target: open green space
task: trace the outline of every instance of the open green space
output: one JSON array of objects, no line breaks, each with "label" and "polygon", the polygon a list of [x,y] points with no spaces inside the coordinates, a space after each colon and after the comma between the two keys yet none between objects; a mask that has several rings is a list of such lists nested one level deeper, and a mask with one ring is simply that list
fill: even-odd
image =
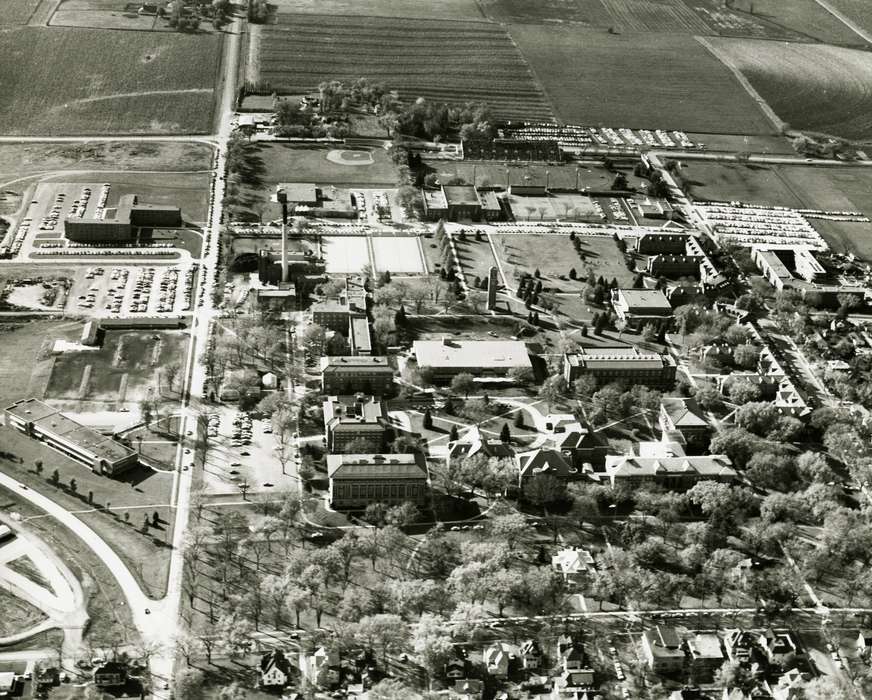
[{"label": "open green space", "polygon": [[513,25],[508,29],[544,87],[560,119],[566,122],[629,128],[678,129],[708,133],[772,133],[773,127],[728,69],[690,36],[645,33],[616,35],[599,30],[560,26]]},{"label": "open green space", "polygon": [[24,555],[15,559],[6,562],[5,566],[11,570],[16,572],[29,579],[38,585],[49,591],[53,591],[51,584],[43,575],[41,571],[27,555]]},{"label": "open green space", "polygon": [[872,138],[872,53],[853,49],[816,44],[713,38],[708,41],[723,60],[739,69],[754,88],[780,118],[794,128],[859,140]]},{"label": "open green space", "polygon": [[710,27],[681,0],[601,0],[613,17],[613,26],[617,31],[628,32],[651,32],[701,34],[711,33]]},{"label": "open green space", "polygon": [[101,401],[109,402],[142,400],[152,388],[158,387],[157,374],[164,365],[181,362],[188,338],[181,333],[145,331],[106,331],[102,347],[96,351],[66,353],[55,357],[45,396],[50,399]]},{"label": "open green space", "polygon": [[549,120],[552,116],[550,106],[518,49],[501,26],[483,21],[451,21],[382,17],[350,17],[338,15],[280,15],[277,24],[262,28],[259,58],[259,79],[275,90],[300,93],[312,91],[321,81],[334,79],[349,82],[361,76],[380,81],[407,99],[424,98],[450,102],[482,101],[488,104],[496,115],[507,118]]},{"label": "open green space", "polygon": [[[752,20],[756,20],[765,25],[773,25],[806,38],[832,44],[848,45],[852,44],[863,45],[862,39],[845,24],[829,12],[815,0],[790,0],[786,2],[782,0],[734,0],[731,4],[734,12]],[[868,18],[868,5],[864,3],[865,14]],[[841,3],[837,0],[831,4],[837,7]],[[731,33],[722,29],[720,33],[726,35]]]},{"label": "open green space", "polygon": [[1,587],[0,588],[0,609],[3,613],[0,617],[0,637],[9,636],[26,630],[44,621],[47,617],[38,608]]},{"label": "open green space", "polygon": [[693,197],[698,200],[725,201],[738,201],[775,206],[801,207],[802,203],[781,176],[778,166],[698,161],[683,162],[682,176]]},{"label": "open green space", "polygon": [[[474,235],[465,234],[463,241],[457,236],[453,237],[455,247],[466,282],[470,287],[475,286],[476,278],[487,281],[490,268],[497,264],[488,238],[484,236],[478,241]],[[431,239],[427,239],[428,245],[435,245]],[[438,254],[438,244],[437,250],[432,252]],[[439,269],[432,266],[431,264],[431,269]]]},{"label": "open green space", "polygon": [[865,0],[827,0],[827,4],[842,14],[851,22],[867,33],[872,34],[872,15],[869,11],[869,3]]},{"label": "open green space", "polygon": [[[0,458],[0,469],[74,513],[109,543],[143,585],[149,595],[160,597],[165,589],[170,557],[170,542],[175,510],[169,507],[173,478],[172,474],[137,468],[112,479],[93,473],[85,466],[10,428],[0,427],[0,444],[4,445]],[[145,515],[151,519],[155,511],[160,516],[158,526],[149,528],[147,533],[142,531]],[[36,472],[36,460],[43,462],[41,473]],[[58,472],[57,486],[52,480],[54,469]]]},{"label": "open green space", "polygon": [[0,94],[5,95],[0,107],[0,122],[4,133],[12,135],[39,134],[185,133],[210,131],[214,104],[214,86],[219,65],[220,45],[218,36],[126,31],[104,31],[91,29],[27,27],[5,33],[0,44]]},{"label": "open green space", "polygon": [[23,25],[27,23],[40,3],[40,0],[9,0],[3,4],[3,12],[0,16],[0,27],[19,25]]}]

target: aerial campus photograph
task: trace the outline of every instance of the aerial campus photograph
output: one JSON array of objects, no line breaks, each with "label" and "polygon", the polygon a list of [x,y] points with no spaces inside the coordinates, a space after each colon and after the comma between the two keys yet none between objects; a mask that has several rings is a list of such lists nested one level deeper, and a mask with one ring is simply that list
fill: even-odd
[{"label": "aerial campus photograph", "polygon": [[872,0],[0,0],[0,700],[872,700]]}]

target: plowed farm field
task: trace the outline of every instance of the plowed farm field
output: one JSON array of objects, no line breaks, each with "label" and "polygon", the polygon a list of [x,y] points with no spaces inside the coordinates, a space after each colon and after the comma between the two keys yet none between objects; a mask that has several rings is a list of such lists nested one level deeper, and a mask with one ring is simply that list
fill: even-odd
[{"label": "plowed farm field", "polygon": [[552,119],[550,107],[524,59],[503,29],[490,22],[425,20],[415,19],[278,14],[276,25],[265,27],[260,45],[259,78],[279,92],[305,92],[313,90],[321,81],[333,79],[351,81],[361,76],[380,81],[406,99],[421,97],[448,102],[482,101],[490,105],[496,115],[507,118]]},{"label": "plowed farm field", "polygon": [[822,45],[749,40],[712,39],[708,42],[739,69],[776,114],[794,128],[825,133],[852,139],[867,139],[872,137],[872,52]]}]

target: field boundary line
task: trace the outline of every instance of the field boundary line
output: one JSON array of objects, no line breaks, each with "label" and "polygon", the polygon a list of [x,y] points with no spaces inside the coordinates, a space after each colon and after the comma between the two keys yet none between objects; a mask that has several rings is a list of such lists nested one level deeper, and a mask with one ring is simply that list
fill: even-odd
[{"label": "field boundary line", "polygon": [[825,0],[815,0],[817,4],[830,14],[840,21],[852,31],[865,41],[872,44],[872,36],[838,10],[834,8]]},{"label": "field boundary line", "polygon": [[756,91],[748,80],[731,58],[721,52],[705,37],[697,35],[693,38],[707,50],[723,65],[731,72],[743,88],[756,103],[763,113],[781,134],[790,126],[780,118],[772,109],[763,97]]},{"label": "field boundary line", "polygon": [[558,118],[558,113],[550,94],[545,88],[544,84],[540,79],[533,66],[512,35],[507,26],[502,23],[497,24],[502,30],[520,57],[528,72],[534,84],[538,89],[544,101],[551,113],[552,122],[557,123],[563,123],[562,119]]}]

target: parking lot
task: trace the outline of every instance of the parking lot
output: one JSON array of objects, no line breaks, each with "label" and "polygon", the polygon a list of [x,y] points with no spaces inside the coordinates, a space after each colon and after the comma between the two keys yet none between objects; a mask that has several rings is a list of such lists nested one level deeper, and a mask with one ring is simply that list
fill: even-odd
[{"label": "parking lot", "polygon": [[66,310],[72,313],[91,313],[96,316],[107,317],[166,315],[184,314],[191,311],[198,270],[198,263],[168,266],[96,266],[88,268],[74,280],[68,299]]},{"label": "parking lot", "polygon": [[220,406],[210,413],[208,432],[209,446],[204,473],[204,490],[210,494],[240,494],[239,484],[246,482],[250,485],[248,493],[279,493],[298,488],[293,457],[286,466],[287,475],[283,475],[275,450],[275,442],[270,421],[252,419],[233,407]]}]

